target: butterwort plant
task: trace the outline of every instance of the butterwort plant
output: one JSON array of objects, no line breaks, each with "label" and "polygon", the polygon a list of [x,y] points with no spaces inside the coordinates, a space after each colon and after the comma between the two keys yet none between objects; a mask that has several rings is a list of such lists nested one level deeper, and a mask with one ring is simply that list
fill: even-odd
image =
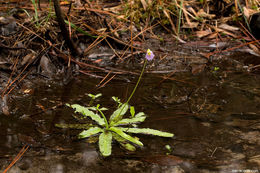
[{"label": "butterwort plant", "polygon": [[[111,115],[108,120],[103,112],[108,108],[101,107],[99,103],[95,106],[86,107],[76,104],[65,104],[74,109],[75,113],[79,113],[82,118],[90,118],[95,123],[91,124],[56,124],[57,127],[66,128],[70,128],[83,129],[78,135],[79,139],[92,137],[93,136],[98,136],[98,141],[100,153],[104,156],[110,156],[112,152],[112,142],[117,141],[121,146],[130,151],[135,151],[137,146],[143,146],[143,143],[136,137],[131,134],[142,134],[153,135],[163,137],[173,137],[174,134],[153,129],[147,128],[138,128],[138,124],[143,123],[148,116],[143,112],[136,113],[134,106],[131,106],[128,104],[136,90],[143,74],[147,61],[151,61],[154,57],[153,52],[148,48],[145,58],[145,62],[142,69],[141,73],[133,91],[126,102],[122,103],[118,97],[111,97],[117,104],[117,108]],[[96,98],[102,94],[95,95],[89,94],[92,100]],[[128,111],[131,116],[125,117]]]}]

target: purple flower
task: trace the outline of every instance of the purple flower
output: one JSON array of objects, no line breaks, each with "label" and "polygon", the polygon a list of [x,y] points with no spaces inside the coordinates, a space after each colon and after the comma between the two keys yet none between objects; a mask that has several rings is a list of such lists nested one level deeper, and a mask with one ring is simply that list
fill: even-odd
[{"label": "purple flower", "polygon": [[154,57],[155,56],[151,50],[149,49],[148,48],[145,58],[149,61],[151,61]]}]

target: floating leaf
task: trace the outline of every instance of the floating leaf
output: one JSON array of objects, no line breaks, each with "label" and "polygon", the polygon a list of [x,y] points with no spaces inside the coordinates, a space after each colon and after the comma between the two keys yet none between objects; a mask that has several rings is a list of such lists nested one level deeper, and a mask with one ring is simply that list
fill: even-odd
[{"label": "floating leaf", "polygon": [[78,138],[86,138],[99,133],[104,131],[104,130],[98,127],[92,127],[87,130],[83,130],[78,136]]},{"label": "floating leaf", "polygon": [[99,139],[99,136],[89,136],[91,137],[87,138],[87,142],[90,143],[97,143]]},{"label": "floating leaf", "polygon": [[117,126],[121,125],[134,124],[143,122],[146,118],[146,116],[142,116],[140,117],[136,117],[128,119],[129,118],[123,119],[115,123],[112,123],[112,126]]},{"label": "floating leaf", "polygon": [[126,149],[130,151],[135,151],[136,149],[136,147],[129,143],[128,142],[127,140],[120,136],[116,133],[112,133],[114,139],[119,142],[119,144],[125,148]]},{"label": "floating leaf", "polygon": [[120,136],[127,140],[140,146],[143,146],[142,141],[141,143],[138,139],[134,138],[131,136],[125,133],[120,129],[116,127],[111,127],[108,129],[116,133]]},{"label": "floating leaf", "polygon": [[92,124],[55,124],[56,127],[62,128],[66,128],[79,129],[87,129],[93,126]]},{"label": "floating leaf", "polygon": [[122,104],[116,111],[114,111],[110,118],[110,122],[116,122],[122,119],[123,116],[127,111],[129,107],[129,105],[125,103],[126,104]]},{"label": "floating leaf", "polygon": [[105,122],[103,118],[102,118],[97,114],[91,111],[86,107],[76,104],[71,105],[65,104],[68,106],[73,107],[71,108],[75,109],[76,114],[77,112],[89,117],[93,120],[97,122],[99,125],[104,126],[105,124]]},{"label": "floating leaf", "polygon": [[72,114],[72,117],[76,118],[75,119],[80,121],[81,120],[88,120],[88,118],[87,117],[82,115],[83,114]]},{"label": "floating leaf", "polygon": [[139,128],[117,128],[125,132],[132,133],[140,133],[150,135],[152,135],[164,137],[173,137],[174,135],[174,134],[166,132],[163,132],[161,131],[148,128],[141,128],[143,129]]},{"label": "floating leaf", "polygon": [[102,155],[105,156],[110,156],[112,151],[112,133],[108,131],[104,132],[99,136],[99,149]]}]

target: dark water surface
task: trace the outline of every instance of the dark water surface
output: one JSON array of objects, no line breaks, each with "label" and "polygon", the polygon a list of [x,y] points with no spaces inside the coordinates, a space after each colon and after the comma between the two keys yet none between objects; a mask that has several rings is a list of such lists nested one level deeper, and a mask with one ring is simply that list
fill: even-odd
[{"label": "dark water surface", "polygon": [[[113,80],[97,91],[95,86],[102,80],[79,76],[65,86],[56,82],[42,82],[33,87],[27,86],[19,93],[10,97],[11,111],[10,117],[1,114],[0,125],[0,170],[4,170],[26,143],[31,146],[17,163],[11,168],[9,172],[88,172],[174,172],[178,173],[185,172],[200,172],[204,173],[223,172],[260,172],[260,75],[252,74],[243,71],[237,72],[227,69],[216,70],[208,69],[201,73],[194,75],[188,73],[177,73],[167,80],[162,81],[162,74],[146,74],[130,103],[135,106],[137,112],[142,111],[149,115],[145,123],[139,126],[152,128],[173,133],[175,134],[174,138],[169,139],[151,136],[137,135],[144,144],[144,148],[138,148],[136,152],[128,152],[122,149],[117,144],[113,144],[112,156],[104,159],[99,155],[96,144],[90,143],[85,140],[77,140],[76,135],[81,131],[70,129],[60,129],[55,127],[55,123],[80,123],[71,116],[73,111],[65,106],[58,106],[64,103],[75,103],[86,105],[89,101],[88,93],[101,93],[104,95],[98,101],[105,107],[113,109],[115,104],[110,97],[116,96],[125,101],[137,81],[137,76],[123,76],[132,82],[125,82],[125,80]],[[165,149],[165,145],[170,145],[172,149],[171,153]],[[27,89],[31,91],[28,95],[22,92]]]}]

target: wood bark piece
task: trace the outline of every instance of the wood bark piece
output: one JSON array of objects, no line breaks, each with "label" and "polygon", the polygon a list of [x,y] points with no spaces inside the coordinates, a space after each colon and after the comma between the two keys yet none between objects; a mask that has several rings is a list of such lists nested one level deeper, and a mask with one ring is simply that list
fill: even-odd
[{"label": "wood bark piece", "polygon": [[65,41],[65,42],[69,48],[73,56],[77,56],[80,55],[80,54],[77,48],[71,39],[69,35],[69,33],[64,20],[62,16],[62,12],[60,6],[60,1],[58,0],[53,0],[54,4],[54,7],[58,23],[59,23],[59,26],[61,30],[62,35]]}]

